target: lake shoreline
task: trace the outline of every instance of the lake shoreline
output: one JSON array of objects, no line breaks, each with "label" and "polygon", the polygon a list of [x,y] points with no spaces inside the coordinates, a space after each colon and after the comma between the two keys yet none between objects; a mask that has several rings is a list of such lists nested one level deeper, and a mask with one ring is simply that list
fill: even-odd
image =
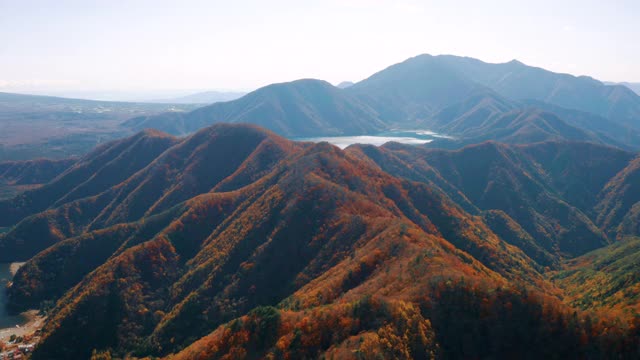
[{"label": "lake shoreline", "polygon": [[[12,319],[14,320],[5,321],[2,327],[0,325],[0,340],[7,341],[13,335],[20,336],[31,335],[41,328],[44,322],[45,317],[41,316],[38,310],[29,310],[16,315],[8,315],[3,308],[0,315],[7,317],[2,319]],[[3,277],[3,285],[1,291],[5,292],[6,290],[4,286],[10,285],[13,278],[18,271],[25,263],[23,262],[15,262],[2,264],[4,270]],[[1,306],[6,306],[6,293],[1,294],[0,303]]]},{"label": "lake shoreline", "polygon": [[27,319],[26,323],[10,328],[0,328],[0,341],[8,341],[13,334],[17,337],[23,337],[27,335],[33,335],[37,331],[41,329],[47,317],[40,315],[38,310],[29,310],[20,314],[20,315]]},{"label": "lake shoreline", "polygon": [[15,276],[18,271],[25,263],[26,262],[15,262],[10,264],[10,272],[12,276]]}]

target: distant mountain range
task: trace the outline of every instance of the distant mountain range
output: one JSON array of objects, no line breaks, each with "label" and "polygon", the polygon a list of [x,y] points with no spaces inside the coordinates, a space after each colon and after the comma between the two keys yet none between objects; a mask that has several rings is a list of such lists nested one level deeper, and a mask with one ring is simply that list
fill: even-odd
[{"label": "distant mountain range", "polygon": [[503,64],[489,64],[475,59],[450,56],[438,56],[422,55],[390,67],[353,86],[348,91],[357,94],[362,98],[367,99],[387,119],[393,119],[399,125],[415,125],[415,122],[428,121],[448,107],[475,99],[487,97],[494,99],[501,97],[498,102],[512,101],[511,109],[522,106],[520,102],[534,100],[547,104],[599,115],[625,127],[640,128],[640,124],[637,119],[640,112],[640,97],[623,86],[608,86],[590,78],[553,73],[539,68],[530,67],[516,61]]},{"label": "distant mountain range", "polygon": [[518,102],[510,101],[494,94],[479,94],[442,110],[422,123],[422,126],[443,134],[450,134],[456,138],[442,138],[431,144],[432,147],[458,148],[470,144],[491,140],[514,144],[524,144],[534,142],[557,140],[584,141],[609,145],[636,151],[640,142],[640,131],[628,127],[594,114],[568,109],[534,100]]},{"label": "distant mountain range", "polygon": [[637,115],[640,108],[640,98],[626,87],[614,85],[610,86],[588,77],[577,77],[566,74],[558,74],[539,68],[527,66],[515,60],[504,64],[488,64],[475,59],[450,56],[429,57],[427,54],[407,61],[419,61],[423,57],[441,64],[457,74],[477,83],[488,87],[505,97],[515,100],[536,100],[563,107],[592,113],[600,115],[622,124],[638,128]]},{"label": "distant mountain range", "polygon": [[[256,357],[328,358],[367,351],[392,357],[399,346],[409,359],[432,353],[443,358],[464,358],[466,354],[551,356],[555,354],[631,354],[638,349],[631,316],[596,322],[559,300],[567,293],[574,305],[580,302],[580,278],[599,271],[601,260],[633,265],[634,245],[608,244],[638,234],[637,153],[584,142],[548,142],[525,145],[510,145],[488,142],[453,151],[390,143],[382,147],[358,145],[341,150],[331,145],[293,142],[254,126],[216,124],[181,140],[153,130],[103,145],[76,161],[46,185],[0,203],[0,226],[12,226],[0,239],[0,262],[29,261],[18,272],[8,292],[14,311],[42,304],[54,304],[32,359],[88,358],[94,350],[117,356],[174,356],[179,359],[233,357],[240,352]],[[622,269],[602,273],[620,286],[612,291],[632,291],[640,281]],[[614,308],[613,293],[598,295],[607,302],[592,303],[603,313]],[[569,261],[575,272],[549,279]],[[628,249],[627,258],[608,257],[622,247]],[[461,326],[483,336],[460,337]],[[497,329],[485,334],[487,326]]]},{"label": "distant mountain range", "polygon": [[[28,117],[32,121],[47,117],[54,128],[46,137],[29,138],[19,127],[10,139],[23,139],[20,144],[0,144],[0,159],[16,160],[20,151],[26,160],[47,151],[57,157],[82,154],[88,148],[100,142],[128,135],[146,128],[152,128],[182,137],[214,123],[253,123],[290,138],[302,137],[372,135],[391,129],[421,129],[435,131],[455,138],[435,142],[430,145],[452,148],[489,140],[511,143],[524,143],[564,139],[595,142],[631,150],[640,149],[640,97],[626,86],[605,83],[589,78],[555,73],[513,61],[501,64],[492,64],[466,57],[421,55],[389,67],[357,83],[343,82],[336,87],[324,81],[309,79],[270,85],[249,93],[204,92],[184,97],[164,100],[175,104],[141,104],[77,100],[7,94],[0,94],[0,117],[15,119]],[[70,129],[79,129],[91,136],[80,138]],[[78,120],[73,126],[59,126],[69,119]],[[198,108],[192,103],[213,104]],[[87,126],[87,119],[95,122]]]},{"label": "distant mountain range", "polygon": [[422,128],[441,132],[458,138],[457,146],[485,140],[495,140],[516,143],[561,139],[589,141],[632,149],[640,148],[640,97],[625,86],[607,85],[591,78],[559,74],[525,65],[517,61],[501,64],[489,64],[475,59],[450,56],[421,55],[383,70],[360,82],[341,89],[319,80],[304,80],[267,86],[232,102],[215,104],[189,113],[139,117],[126,122],[123,126],[138,130],[149,127],[180,136],[217,122],[246,122],[256,124],[288,137],[374,134],[384,129],[397,128],[411,129]]},{"label": "distant mountain range", "polygon": [[610,85],[620,85],[625,86],[632,90],[638,94],[640,95],[640,83],[633,83],[625,82],[617,83],[609,82],[605,82],[605,84]]},{"label": "distant mountain range", "polygon": [[137,130],[153,128],[177,135],[189,134],[214,122],[237,123],[250,123],[262,126],[286,137],[375,133],[384,130],[387,125],[370,106],[365,103],[324,81],[308,79],[287,83],[270,85],[250,93],[235,101],[214,104],[186,113],[174,113],[134,118],[124,123],[124,126]]},{"label": "distant mountain range", "polygon": [[157,103],[184,104],[210,104],[218,102],[231,101],[239,98],[247,94],[244,92],[234,92],[212,91],[206,91],[178,97],[163,99],[155,100],[151,100],[148,102]]},{"label": "distant mountain range", "polygon": [[[7,93],[0,92],[0,114],[7,116],[11,114],[39,113],[48,114],[51,118],[58,113],[61,114],[72,113],[90,115],[101,114],[106,115],[113,113],[121,118],[132,117],[139,113],[165,111],[173,108],[178,104],[161,104],[145,102],[130,102],[108,101],[91,100],[35,95]],[[195,106],[186,106],[182,105],[175,110],[193,109]]]},{"label": "distant mountain range", "polygon": [[101,143],[130,135],[134,132],[120,126],[122,122],[132,117],[170,112],[185,112],[198,107],[191,104],[161,104],[99,101],[46,96],[0,93],[0,161],[46,158],[59,159],[83,155]]},{"label": "distant mountain range", "polygon": [[22,92],[21,94],[28,94],[36,96],[41,96],[83,100],[109,102],[132,103],[157,103],[180,104],[197,104],[201,105],[221,101],[229,101],[240,97],[247,93],[240,91],[208,90],[133,90],[102,90],[84,91],[80,90],[76,91],[70,90],[51,90],[49,91]]}]

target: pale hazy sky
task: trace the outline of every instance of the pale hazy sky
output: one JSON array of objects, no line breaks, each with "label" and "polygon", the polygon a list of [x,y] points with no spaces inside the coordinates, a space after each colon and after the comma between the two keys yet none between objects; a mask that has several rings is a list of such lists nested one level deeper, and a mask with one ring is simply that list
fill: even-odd
[{"label": "pale hazy sky", "polygon": [[325,0],[315,1],[293,0],[176,1],[160,0],[99,1],[83,0],[0,0],[0,91],[99,90],[142,91],[165,89],[253,89],[270,83],[305,78],[319,78],[335,83],[345,80],[360,80],[389,65],[422,53],[464,55],[490,62],[504,62],[513,59],[555,71],[590,76],[603,80],[640,82],[640,0],[526,0],[441,0]]}]

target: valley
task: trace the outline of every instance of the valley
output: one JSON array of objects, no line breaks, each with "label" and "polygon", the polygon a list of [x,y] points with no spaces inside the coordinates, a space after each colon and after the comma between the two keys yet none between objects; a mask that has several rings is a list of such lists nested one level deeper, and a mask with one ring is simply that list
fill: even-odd
[{"label": "valley", "polygon": [[60,159],[82,155],[99,144],[132,134],[129,130],[119,125],[128,118],[146,114],[155,114],[168,111],[177,112],[190,110],[198,106],[191,104],[153,104],[99,101],[4,93],[0,92],[0,161],[30,160],[39,158]]}]

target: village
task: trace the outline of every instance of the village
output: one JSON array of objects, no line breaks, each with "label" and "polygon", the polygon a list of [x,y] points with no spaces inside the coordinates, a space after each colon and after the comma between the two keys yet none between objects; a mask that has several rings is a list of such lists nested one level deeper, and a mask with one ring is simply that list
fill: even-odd
[{"label": "village", "polygon": [[[0,337],[0,360],[9,360],[26,359],[33,350],[40,339],[41,331],[42,330],[38,329],[28,334],[19,335],[11,334],[8,339],[4,338],[6,332],[10,332],[10,330],[5,329]],[[21,330],[21,328],[16,328],[16,330]]]}]

